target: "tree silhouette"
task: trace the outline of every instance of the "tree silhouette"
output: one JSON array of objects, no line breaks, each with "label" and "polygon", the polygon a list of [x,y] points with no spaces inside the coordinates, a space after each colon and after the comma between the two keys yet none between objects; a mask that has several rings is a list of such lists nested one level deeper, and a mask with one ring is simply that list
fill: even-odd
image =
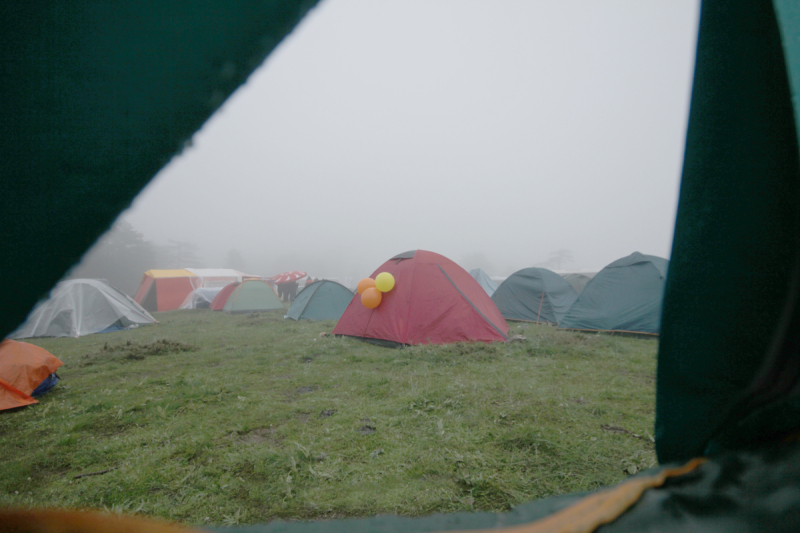
[{"label": "tree silhouette", "polygon": [[68,278],[88,278],[103,279],[113,286],[130,295],[134,295],[138,288],[143,274],[147,270],[153,268],[157,257],[157,250],[155,245],[144,239],[143,234],[138,231],[127,221],[122,221],[114,224],[110,230],[100,238],[93,248],[83,257],[81,262],[68,274]]}]

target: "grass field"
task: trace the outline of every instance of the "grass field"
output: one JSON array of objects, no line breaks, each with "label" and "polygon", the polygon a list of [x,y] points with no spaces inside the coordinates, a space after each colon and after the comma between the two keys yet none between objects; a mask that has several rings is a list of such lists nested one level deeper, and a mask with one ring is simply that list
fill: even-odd
[{"label": "grass field", "polygon": [[236,316],[203,310],[156,314],[159,324],[128,331],[74,338],[30,340],[62,358],[61,383],[34,406],[0,414],[0,506],[80,507],[142,513],[195,525],[255,523],[273,520],[368,516],[389,513],[411,516],[467,510],[506,510],[521,502],[564,493],[594,490],[656,463],[652,438],[656,341],[566,332],[543,326],[511,324],[512,333],[526,336],[522,342],[383,348],[355,340],[319,335],[331,331],[334,323],[283,320],[281,312]]}]

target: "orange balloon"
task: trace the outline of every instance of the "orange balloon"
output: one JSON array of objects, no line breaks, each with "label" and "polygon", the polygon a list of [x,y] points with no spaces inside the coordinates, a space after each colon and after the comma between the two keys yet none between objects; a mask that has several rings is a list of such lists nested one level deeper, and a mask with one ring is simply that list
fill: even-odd
[{"label": "orange balloon", "polygon": [[364,291],[369,288],[375,287],[375,280],[368,278],[364,278],[359,281],[357,285],[357,292],[363,295]]},{"label": "orange balloon", "polygon": [[361,295],[361,300],[363,305],[368,308],[373,309],[377,307],[381,303],[382,299],[382,293],[378,289],[374,287],[366,288]]}]

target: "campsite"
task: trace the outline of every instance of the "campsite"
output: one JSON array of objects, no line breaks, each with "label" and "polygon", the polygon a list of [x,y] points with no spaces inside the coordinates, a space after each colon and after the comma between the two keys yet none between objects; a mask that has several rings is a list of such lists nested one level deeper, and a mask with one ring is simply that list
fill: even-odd
[{"label": "campsite", "polygon": [[[175,2],[141,3],[11,3],[6,11],[8,90],[0,219],[3,236],[1,334],[0,359],[0,532],[269,533],[750,531],[800,531],[800,3],[788,0],[694,0],[663,2],[384,2],[297,0]],[[354,295],[338,320],[289,313],[304,277],[303,298],[315,299],[308,285],[337,280]],[[531,269],[550,270],[512,284],[499,283]],[[568,309],[558,302],[561,290],[578,294]]]},{"label": "campsite", "polygon": [[511,322],[511,333],[525,336],[526,341],[387,348],[345,337],[319,336],[333,329],[334,321],[284,320],[281,310],[249,314],[229,314],[205,309],[153,313],[159,323],[130,330],[72,338],[25,339],[58,355],[65,365],[58,371],[62,381],[35,406],[0,415],[0,505],[95,508],[156,516],[194,525],[252,523],[281,519],[361,517],[387,513],[411,516],[458,511],[503,511],[530,499],[593,490],[622,480],[656,464],[652,438],[656,341],[652,340],[560,331],[553,327]]}]

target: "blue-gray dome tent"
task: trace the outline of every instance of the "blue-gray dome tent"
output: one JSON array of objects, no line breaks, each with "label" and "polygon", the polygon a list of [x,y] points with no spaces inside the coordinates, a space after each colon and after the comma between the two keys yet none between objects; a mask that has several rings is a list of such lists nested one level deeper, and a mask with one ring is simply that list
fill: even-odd
[{"label": "blue-gray dome tent", "polygon": [[660,330],[664,289],[669,261],[658,257],[636,252],[609,264],[588,282],[558,325],[563,328],[599,331],[614,331],[657,334]]},{"label": "blue-gray dome tent", "polygon": [[557,324],[577,298],[577,294],[567,281],[554,272],[543,268],[532,267],[517,271],[507,278],[497,289],[491,297],[506,320],[513,320]]},{"label": "blue-gray dome tent", "polygon": [[311,320],[338,320],[342,315],[353,298],[354,293],[339,283],[331,280],[321,280],[306,286],[297,296],[286,313],[286,317],[296,320],[306,319]]}]

